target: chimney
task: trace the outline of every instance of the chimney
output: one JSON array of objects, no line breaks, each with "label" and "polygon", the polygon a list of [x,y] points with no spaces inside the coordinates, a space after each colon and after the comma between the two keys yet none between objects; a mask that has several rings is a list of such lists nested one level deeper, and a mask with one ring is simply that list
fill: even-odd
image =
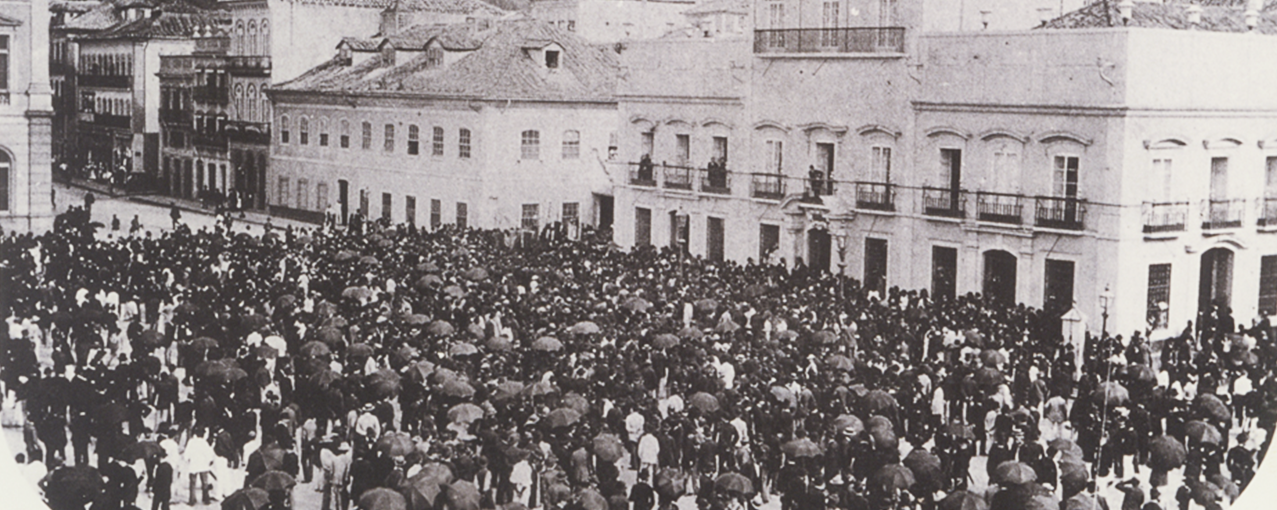
[{"label": "chimney", "polygon": [[1128,25],[1133,18],[1134,2],[1131,0],[1122,0],[1118,5],[1119,13],[1123,23],[1123,25]]},{"label": "chimney", "polygon": [[1263,7],[1263,0],[1249,0],[1247,3],[1247,9],[1244,14],[1245,22],[1249,30],[1254,31],[1259,23],[1260,11]]},{"label": "chimney", "polygon": [[1196,26],[1201,24],[1201,18],[1203,9],[1200,5],[1193,4],[1186,8],[1187,21],[1191,25]]}]

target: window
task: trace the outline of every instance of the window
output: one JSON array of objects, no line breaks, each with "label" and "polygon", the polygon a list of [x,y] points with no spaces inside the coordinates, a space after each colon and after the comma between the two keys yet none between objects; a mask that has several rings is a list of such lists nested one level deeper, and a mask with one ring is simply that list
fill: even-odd
[{"label": "window", "polygon": [[1266,160],[1265,187],[1264,196],[1268,198],[1277,197],[1277,157],[1269,156]]},{"label": "window", "polygon": [[329,208],[328,197],[328,185],[322,182],[317,184],[316,201],[316,210],[321,211],[325,211]]},{"label": "window", "polygon": [[780,229],[779,225],[767,224],[760,224],[759,251],[759,258],[760,262],[765,263],[770,260],[774,252],[778,250],[780,241]]},{"label": "window", "polygon": [[651,209],[645,208],[635,208],[635,238],[634,242],[635,246],[649,246],[653,243],[651,237],[652,231],[652,213]]},{"label": "window", "polygon": [[1054,161],[1053,181],[1052,192],[1054,197],[1076,198],[1078,193],[1078,158],[1070,156],[1055,156]]},{"label": "window", "polygon": [[766,169],[774,173],[781,173],[783,166],[783,141],[770,140],[766,142]]},{"label": "window", "polygon": [[550,69],[555,69],[559,67],[559,60],[560,52],[553,50],[546,50],[545,53],[545,59],[546,67]]},{"label": "window", "polygon": [[299,122],[299,144],[304,145],[308,145],[308,139],[309,121],[307,117],[302,117]]},{"label": "window", "polygon": [[1261,256],[1260,281],[1259,289],[1258,312],[1264,316],[1270,316],[1277,315],[1277,255]]},{"label": "window", "polygon": [[1171,277],[1171,264],[1154,264],[1149,266],[1148,272],[1147,311],[1147,320],[1151,329],[1163,329],[1169,326],[1169,308]]},{"label": "window", "polygon": [[1213,157],[1211,161],[1210,200],[1226,200],[1228,197],[1228,166],[1229,160],[1225,157]]},{"label": "window", "polygon": [[319,145],[325,147],[329,145],[329,138],[327,120],[326,118],[321,118],[318,120],[319,128]]},{"label": "window", "polygon": [[947,149],[940,149],[940,165],[939,172],[941,183],[941,187],[955,191],[960,188],[961,149]]},{"label": "window", "polygon": [[415,228],[416,200],[414,196],[408,195],[405,198],[405,223],[407,223],[410,228]]},{"label": "window", "polygon": [[1047,259],[1045,265],[1043,310],[1056,315],[1062,314],[1072,308],[1074,289],[1075,263],[1071,261]]},{"label": "window", "polygon": [[299,179],[297,182],[296,208],[300,210],[304,210],[308,208],[309,204],[308,195],[308,186],[309,184],[306,179]]},{"label": "window", "polygon": [[410,155],[419,155],[419,130],[418,126],[414,124],[410,124],[408,130],[407,153]]},{"label": "window", "polygon": [[344,149],[349,148],[349,136],[348,132],[349,128],[349,122],[343,118],[340,122],[340,129],[339,142],[340,148]]},{"label": "window", "polygon": [[471,135],[470,130],[462,128],[459,132],[458,147],[458,158],[471,158]]},{"label": "window", "polygon": [[426,50],[426,69],[432,69],[442,66],[444,61],[444,52],[442,48],[436,45],[431,47]]},{"label": "window", "polygon": [[440,228],[441,222],[441,200],[436,199],[432,199],[430,207],[430,221],[429,225],[432,230]]},{"label": "window", "polygon": [[6,211],[10,210],[10,185],[9,187],[11,168],[11,161],[7,153],[0,151],[0,211]]},{"label": "window", "polygon": [[444,156],[444,129],[437,126],[433,128],[432,147],[432,155],[437,156]]},{"label": "window", "polygon": [[891,161],[892,149],[887,147],[873,147],[870,173],[869,180],[873,182],[886,183],[890,182]]},{"label": "window", "polygon": [[885,296],[888,258],[888,241],[884,239],[866,238],[864,249],[864,285],[866,289],[877,290],[880,296]]},{"label": "window", "polygon": [[0,91],[9,91],[9,35],[4,35],[0,37]]},{"label": "window", "polygon": [[1013,192],[1018,181],[1020,171],[1019,164],[1019,154],[1010,144],[1004,143],[995,148],[993,154],[992,176],[989,183],[994,191],[1005,192]]},{"label": "window", "polygon": [[280,125],[280,144],[286,144],[290,143],[289,118],[287,115],[281,116]]},{"label": "window", "polygon": [[725,161],[728,154],[728,141],[727,137],[715,136],[713,139],[713,156],[716,160]]},{"label": "window", "polygon": [[1149,183],[1150,187],[1150,198],[1156,202],[1167,202],[1171,201],[1174,195],[1172,178],[1173,160],[1170,158],[1155,158],[1152,162],[1152,178]]},{"label": "window", "polygon": [[821,43],[822,46],[835,46],[839,44],[840,38],[836,29],[839,28],[840,16],[839,17],[840,6],[839,2],[824,2],[822,13],[822,28],[827,30],[822,30]]},{"label": "window", "polygon": [[525,230],[535,231],[539,229],[539,204],[523,204],[522,206],[521,227]]},{"label": "window", "polygon": [[580,136],[579,131],[572,130],[564,131],[562,143],[562,159],[578,159],[580,154]]},{"label": "window", "polygon": [[278,181],[278,187],[276,201],[277,205],[287,207],[290,202],[290,189],[289,187],[290,183],[288,177],[280,177]]},{"label": "window", "polygon": [[707,258],[714,261],[722,261],[724,258],[724,222],[723,218],[707,217]]},{"label": "window", "polygon": [[576,202],[570,202],[562,204],[562,223],[572,231],[579,227],[579,204]]},{"label": "window", "polygon": [[957,249],[952,247],[938,246],[932,246],[932,297],[936,300],[953,299],[956,294]]},{"label": "window", "polygon": [[609,161],[615,160],[619,149],[618,146],[618,138],[617,133],[614,131],[609,134],[609,140],[608,151],[607,156]]},{"label": "window", "polygon": [[456,226],[461,229],[467,228],[468,224],[468,208],[466,203],[462,202],[458,202],[456,205]]},{"label": "window", "polygon": [[690,135],[686,134],[676,134],[676,147],[675,158],[678,166],[688,166],[690,159]]},{"label": "window", "polygon": [[393,201],[391,193],[382,192],[382,198],[381,219],[390,220],[392,216],[392,203]]},{"label": "window", "polygon": [[539,159],[539,131],[533,130],[526,130],[521,133],[521,159],[528,160],[534,160]]},{"label": "window", "polygon": [[383,152],[393,152],[394,148],[395,128],[394,124],[384,124],[384,137]]},{"label": "window", "polygon": [[371,150],[372,140],[372,127],[371,123],[366,121],[362,123],[362,130],[361,137],[362,135],[361,146],[363,150]]}]

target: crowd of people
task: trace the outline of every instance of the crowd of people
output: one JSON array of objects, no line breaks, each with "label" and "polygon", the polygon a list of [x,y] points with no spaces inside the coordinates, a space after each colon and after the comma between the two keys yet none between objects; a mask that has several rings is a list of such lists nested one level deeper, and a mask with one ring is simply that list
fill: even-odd
[{"label": "crowd of people", "polygon": [[[65,214],[49,234],[5,236],[0,244],[0,311],[9,319],[0,375],[6,389],[4,425],[23,427],[26,447],[18,459],[38,479],[52,510],[133,508],[145,490],[158,510],[184,494],[191,505],[220,500],[223,509],[293,508],[295,486],[318,479],[323,510],[530,508],[665,509],[692,500],[702,509],[740,509],[772,504],[788,509],[1103,509],[1106,486],[1123,492],[1122,510],[1224,506],[1248,484],[1277,424],[1277,343],[1267,317],[1237,325],[1222,304],[1156,348],[1142,335],[1065,338],[1058,313],[985,300],[977,294],[933,300],[926,291],[863,288],[854,280],[805,267],[712,261],[648,247],[625,251],[611,244],[605,231],[569,236],[561,225],[548,226],[539,236],[445,226],[435,231],[372,222],[355,229],[217,229],[192,231],[179,223],[173,232],[98,238],[87,214]],[[244,486],[228,486],[230,471],[244,471]]]}]

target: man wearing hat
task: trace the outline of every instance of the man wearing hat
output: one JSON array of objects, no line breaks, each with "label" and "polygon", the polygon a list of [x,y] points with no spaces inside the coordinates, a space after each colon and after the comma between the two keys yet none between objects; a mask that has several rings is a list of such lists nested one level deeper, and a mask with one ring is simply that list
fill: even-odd
[{"label": "man wearing hat", "polygon": [[324,447],[320,453],[320,460],[323,471],[323,477],[321,481],[322,499],[322,510],[346,510],[349,503],[349,494],[347,488],[349,482],[352,459],[349,444],[344,441],[338,441],[335,434],[330,434],[324,438]]}]

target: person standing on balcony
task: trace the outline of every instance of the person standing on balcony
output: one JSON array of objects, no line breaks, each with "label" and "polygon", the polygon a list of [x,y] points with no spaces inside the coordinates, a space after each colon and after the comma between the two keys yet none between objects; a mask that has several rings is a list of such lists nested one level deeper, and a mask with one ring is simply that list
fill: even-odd
[{"label": "person standing on balcony", "polygon": [[817,199],[822,193],[824,185],[824,174],[821,170],[817,169],[813,166],[809,166],[810,196]]},{"label": "person standing on balcony", "polygon": [[640,158],[639,167],[638,179],[642,181],[650,181],[654,180],[653,175],[653,164],[649,154],[645,154]]}]

